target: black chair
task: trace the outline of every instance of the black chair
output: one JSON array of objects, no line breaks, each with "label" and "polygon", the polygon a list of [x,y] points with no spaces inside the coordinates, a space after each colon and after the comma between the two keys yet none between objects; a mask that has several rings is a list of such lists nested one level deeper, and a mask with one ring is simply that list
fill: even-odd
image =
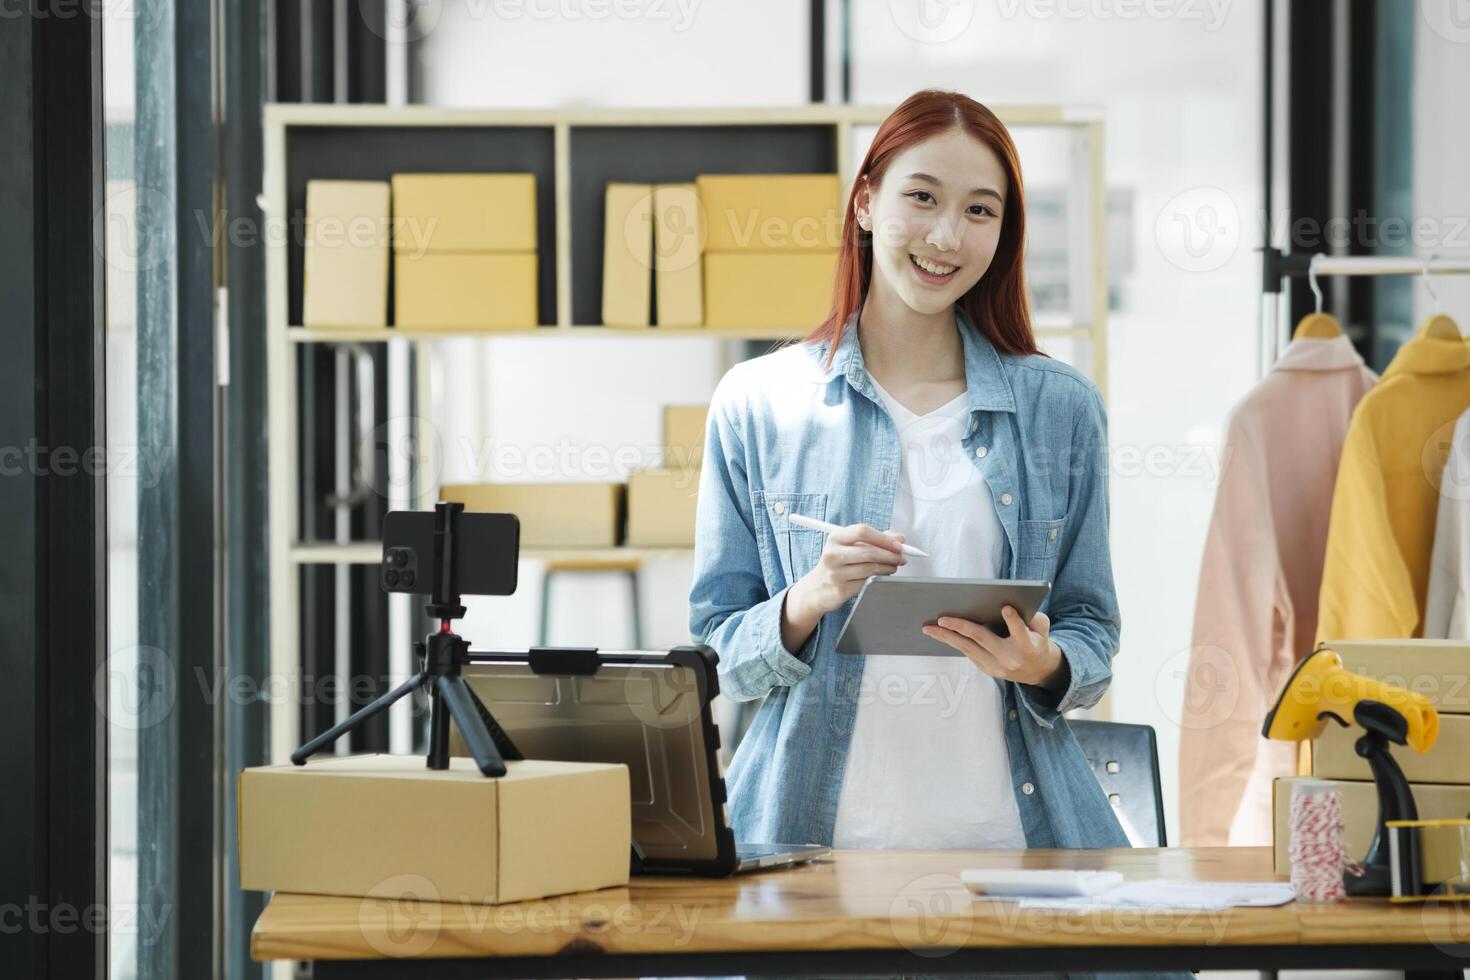
[{"label": "black chair", "polygon": [[1164,811],[1156,735],[1152,727],[1147,725],[1069,719],[1068,723],[1131,843],[1135,847],[1167,847]]}]

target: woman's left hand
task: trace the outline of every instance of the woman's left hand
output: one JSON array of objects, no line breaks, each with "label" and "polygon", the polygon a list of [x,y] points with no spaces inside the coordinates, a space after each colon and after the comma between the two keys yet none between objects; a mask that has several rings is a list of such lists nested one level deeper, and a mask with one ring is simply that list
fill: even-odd
[{"label": "woman's left hand", "polygon": [[987,674],[999,680],[1008,680],[1052,690],[1060,689],[1067,680],[1068,670],[1061,650],[1049,636],[1050,620],[1045,613],[1038,612],[1028,626],[1012,605],[1003,607],[1003,614],[1010,635],[1002,638],[983,625],[954,617],[940,617],[936,626],[923,626],[923,633],[963,653]]}]

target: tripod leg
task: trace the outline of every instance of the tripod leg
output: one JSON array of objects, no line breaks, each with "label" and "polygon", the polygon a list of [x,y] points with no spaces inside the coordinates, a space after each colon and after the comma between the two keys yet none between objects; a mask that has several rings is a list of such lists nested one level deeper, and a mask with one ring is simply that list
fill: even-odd
[{"label": "tripod leg", "polygon": [[291,754],[291,761],[297,765],[304,765],[309,757],[332,744],[339,738],[367,719],[377,714],[425,682],[427,676],[421,672],[415,674],[401,685],[360,709],[343,721],[304,744]]},{"label": "tripod leg", "polygon": [[[452,716],[480,770],[486,776],[496,777],[505,775],[507,770],[504,762],[475,706],[472,694],[461,675],[439,676],[435,680],[435,686],[439,694],[439,707],[448,709],[446,715]],[[446,729],[449,720],[447,716],[444,721]],[[438,715],[434,719],[437,726]]]},{"label": "tripod leg", "polygon": [[466,689],[480,718],[484,724],[503,760],[523,760],[525,757],[488,710],[473,688],[466,684]]}]

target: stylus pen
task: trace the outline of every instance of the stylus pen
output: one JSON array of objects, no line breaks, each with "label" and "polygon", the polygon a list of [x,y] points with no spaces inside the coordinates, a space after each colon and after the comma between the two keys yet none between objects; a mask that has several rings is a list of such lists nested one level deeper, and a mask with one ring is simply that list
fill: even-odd
[{"label": "stylus pen", "polygon": [[[790,523],[831,534],[841,529],[838,526],[795,513],[790,513],[789,518]],[[901,549],[904,554],[914,557],[929,558],[928,554],[920,549],[905,543],[901,545]]]}]

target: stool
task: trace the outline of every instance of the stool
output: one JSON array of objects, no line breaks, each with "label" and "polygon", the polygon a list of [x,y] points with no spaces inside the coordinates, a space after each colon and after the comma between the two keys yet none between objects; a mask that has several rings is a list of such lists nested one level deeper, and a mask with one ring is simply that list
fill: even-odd
[{"label": "stool", "polygon": [[643,636],[639,590],[639,574],[641,570],[641,559],[636,557],[607,557],[603,558],[583,558],[549,559],[545,562],[541,590],[541,602],[539,636],[539,646],[548,646],[552,578],[557,575],[574,574],[621,573],[627,577],[631,605],[632,649],[643,649]]}]

